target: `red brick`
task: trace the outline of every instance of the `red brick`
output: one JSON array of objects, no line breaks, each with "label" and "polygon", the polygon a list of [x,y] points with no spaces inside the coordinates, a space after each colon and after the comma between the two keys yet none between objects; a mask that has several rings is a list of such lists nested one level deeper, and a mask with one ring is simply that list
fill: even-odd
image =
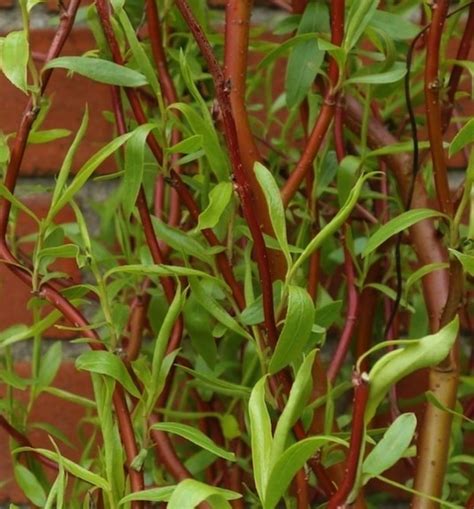
[{"label": "red brick", "polygon": [[[108,87],[76,75],[68,79],[64,70],[59,69],[54,71],[48,90],[47,95],[53,98],[53,103],[42,129],[62,128],[69,129],[74,134],[79,127],[86,105],[89,106],[90,118],[87,133],[78,151],[73,169],[77,170],[89,157],[113,137],[113,127],[103,118],[102,111],[110,109],[110,96]],[[28,146],[21,170],[22,175],[36,175],[55,174],[60,166],[72,141],[72,136],[51,143]],[[27,101],[26,95],[11,85],[2,74],[0,80],[0,95],[3,99],[0,103],[0,127],[4,133],[16,132]],[[93,37],[88,29],[74,29],[65,45],[62,55],[80,55],[94,47]],[[31,34],[32,50],[41,54],[46,53],[54,33],[53,29],[33,30]],[[116,166],[111,158],[101,166],[101,171],[112,171]]]},{"label": "red brick", "polygon": [[[85,414],[83,407],[66,401],[46,393],[42,393],[36,401],[29,416],[28,424],[37,423],[47,423],[54,426],[64,433],[74,446],[73,449],[55,439],[62,454],[73,461],[78,461],[83,448],[78,436],[78,429]],[[19,503],[27,502],[25,498],[13,479],[12,465],[8,434],[0,427],[0,480],[0,504],[8,502]],[[92,397],[93,393],[88,373],[76,371],[73,362],[64,362],[61,366],[54,382],[54,386],[81,396]],[[34,447],[53,449],[47,433],[42,430],[31,428],[28,437]],[[18,375],[27,378],[31,375],[31,365],[26,362],[16,363],[15,370]],[[25,404],[28,400],[28,392],[14,390],[14,396],[15,400]],[[45,467],[45,471],[52,479],[56,474]],[[0,396],[4,396],[5,388],[3,383],[0,387]]]},{"label": "red brick", "polygon": [[13,6],[13,0],[0,0],[0,8],[9,8]]},{"label": "red brick", "polygon": [[[32,313],[26,306],[31,297],[31,290],[7,269],[4,264],[0,264],[0,294],[7,307],[7,312],[2,311],[0,315],[0,331],[5,329],[15,324],[32,324]],[[49,207],[50,199],[47,195],[40,195],[33,198],[24,199],[25,204],[39,217],[45,217]],[[51,267],[55,270],[67,273],[71,276],[73,282],[78,282],[80,278],[80,273],[73,259],[65,259],[57,262]],[[33,219],[21,212],[18,218],[16,231],[19,237],[36,231],[36,226]],[[75,217],[71,208],[64,208],[57,216],[56,223],[72,222]],[[55,327],[45,332],[45,336],[61,338],[70,337],[70,332],[61,331]],[[24,253],[30,255],[32,244],[21,244]],[[51,312],[51,308],[45,306],[43,313]]]}]

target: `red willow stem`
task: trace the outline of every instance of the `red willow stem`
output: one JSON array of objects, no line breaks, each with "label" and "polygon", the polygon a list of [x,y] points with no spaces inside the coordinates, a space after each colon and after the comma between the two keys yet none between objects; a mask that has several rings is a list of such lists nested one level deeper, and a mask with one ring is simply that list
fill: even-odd
[{"label": "red willow stem", "polygon": [[[348,298],[348,303],[345,323],[335,352],[333,356],[327,372],[328,380],[332,383],[334,383],[348,352],[354,329],[359,306],[359,295],[356,288],[354,266],[351,254],[347,246],[346,235],[342,240],[344,255],[344,272],[346,277],[346,281]],[[349,228],[346,223],[345,228],[347,234]]]},{"label": "red willow stem", "polygon": [[[0,414],[0,427],[4,429],[21,447],[26,447],[33,448],[33,446],[29,439],[15,428],[7,421],[5,417]],[[53,470],[57,471],[58,467],[57,463],[34,451],[29,452],[41,463],[47,467]]]},{"label": "red willow stem", "polygon": [[[147,0],[146,4],[146,8],[150,42],[153,56],[157,69],[159,82],[167,105],[177,103],[178,99],[175,86],[169,71],[163,45],[162,33],[157,5],[155,0]],[[174,189],[171,189],[170,196],[170,205],[168,223],[173,226],[178,224],[181,216],[180,209],[180,201],[179,196]],[[155,214],[160,217],[157,213],[161,208],[162,203],[163,187],[164,180],[162,174],[158,178],[155,189]],[[173,144],[177,144],[181,139],[181,135],[179,129],[173,128],[171,135],[171,140]],[[175,164],[179,158],[179,154],[173,154],[171,159],[174,164],[176,170],[179,174],[179,169]]]},{"label": "red willow stem", "polygon": [[443,146],[441,105],[439,99],[441,84],[439,76],[440,50],[441,39],[445,22],[449,7],[449,0],[435,0],[432,4],[432,21],[428,30],[424,81],[426,117],[432,158],[435,186],[440,208],[442,212],[451,216],[453,212],[453,206],[450,194],[445,157]]},{"label": "red willow stem", "polygon": [[[332,57],[330,60],[328,73],[329,79],[329,86],[325,94],[319,115],[301,156],[294,170],[289,177],[282,189],[281,194],[284,205],[287,206],[295,194],[308,171],[310,171],[314,160],[320,148],[328,130],[334,115],[337,96],[337,91],[336,89],[339,78],[339,70],[337,62]],[[345,0],[333,0],[330,5],[331,17],[331,43],[338,46],[342,44],[344,33],[344,20]]]},{"label": "red willow stem", "polygon": [[[443,132],[447,129],[453,111],[455,100],[455,95],[458,89],[461,77],[464,67],[455,63],[452,69],[447,89],[447,107],[442,111],[443,119]],[[474,32],[474,3],[471,3],[469,9],[468,17],[457,53],[456,58],[457,61],[466,60],[469,56],[472,41]]]},{"label": "red willow stem", "polygon": [[354,397],[354,403],[352,419],[352,425],[349,451],[346,462],[346,474],[336,493],[329,501],[327,509],[341,509],[346,507],[347,499],[353,488],[356,477],[359,464],[359,459],[363,443],[365,431],[364,415],[369,393],[369,385],[366,373],[353,373]]},{"label": "red willow stem", "polygon": [[225,139],[227,144],[231,161],[236,188],[240,198],[243,213],[250,230],[254,244],[255,254],[259,273],[263,299],[264,319],[268,342],[271,347],[275,347],[278,336],[275,320],[273,304],[272,281],[267,251],[260,226],[253,207],[253,190],[243,168],[236,128],[229,99],[229,87],[225,80],[224,74],[201,27],[195,18],[186,0],[176,0],[176,4],[193,35],[213,77],[216,90],[217,99],[222,115]]},{"label": "red willow stem", "polygon": [[[254,172],[254,163],[261,159],[250,125],[249,118],[246,107],[246,82],[248,62],[249,31],[252,6],[252,0],[228,0],[226,8],[224,57],[223,73],[225,82],[229,87],[228,97],[234,122],[239,127],[236,131],[237,140],[243,173],[251,189],[250,198],[254,210],[264,233],[271,236],[275,236],[265,198]],[[272,280],[284,280],[287,268],[285,259],[281,251],[268,249],[267,254]]]}]

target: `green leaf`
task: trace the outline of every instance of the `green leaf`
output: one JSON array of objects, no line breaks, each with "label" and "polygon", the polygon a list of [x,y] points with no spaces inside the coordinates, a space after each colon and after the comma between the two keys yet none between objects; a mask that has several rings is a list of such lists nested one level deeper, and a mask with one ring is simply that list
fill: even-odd
[{"label": "green leaf", "polygon": [[367,425],[375,414],[378,406],[386,395],[390,387],[409,374],[420,369],[437,365],[447,356],[457,337],[459,326],[459,318],[457,317],[436,333],[422,338],[409,344],[404,348],[394,350],[386,354],[375,363],[369,374],[369,399],[365,413],[365,421]]},{"label": "green leaf", "polygon": [[345,85],[353,83],[364,84],[382,84],[393,83],[401,80],[405,76],[407,71],[404,63],[396,62],[392,68],[383,72],[371,73],[370,68],[367,70],[363,70],[359,73],[350,75],[352,76],[344,82]]},{"label": "green leaf", "polygon": [[80,126],[63,162],[57,177],[56,184],[54,188],[50,209],[55,206],[63,192],[68,177],[71,169],[74,157],[85,134],[88,126],[89,116],[88,106],[86,106]]},{"label": "green leaf", "polygon": [[[263,322],[264,320],[263,303],[263,299],[262,295],[260,295],[250,303],[243,311],[240,316],[240,320],[242,324],[247,325],[257,325]],[[274,306],[278,307],[280,303],[283,285],[281,281],[278,280],[273,283],[273,287],[272,289]]]},{"label": "green leaf", "polygon": [[275,463],[284,451],[287,439],[292,427],[299,418],[310,395],[312,386],[312,369],[316,353],[314,349],[304,360],[298,371],[290,391],[288,400],[275,428],[271,456],[271,464]]},{"label": "green leaf", "polygon": [[177,228],[172,228],[155,216],[152,216],[152,221],[157,238],[161,240],[178,252],[181,252],[187,255],[195,257],[206,263],[211,263],[212,258],[209,253],[209,248],[207,248],[187,232],[183,232]]},{"label": "green leaf", "polygon": [[365,175],[361,175],[350,192],[346,201],[329,223],[324,226],[308,244],[300,256],[293,265],[287,276],[287,281],[291,281],[292,278],[304,261],[310,257],[312,253],[319,249],[322,244],[339,229],[349,216],[356,204],[363,186],[366,180],[374,176],[374,173],[370,173]]},{"label": "green leaf", "polygon": [[195,135],[200,135],[202,138],[202,145],[209,163],[211,169],[215,175],[218,181],[228,181],[229,175],[229,166],[227,158],[220,144],[212,123],[210,124],[194,109],[189,104],[181,103],[174,103],[171,107],[183,113]]},{"label": "green leaf", "polygon": [[178,366],[183,370],[191,375],[205,388],[217,393],[233,397],[245,399],[250,398],[250,389],[242,385],[235,384],[214,376],[193,370],[184,366]]},{"label": "green leaf", "polygon": [[273,374],[279,371],[298,358],[301,354],[309,338],[313,324],[314,314],[314,305],[311,297],[305,289],[294,285],[289,285],[288,290],[288,308],[285,323],[279,337],[269,365],[269,373]]},{"label": "green leaf", "polygon": [[106,351],[90,351],[82,354],[77,358],[75,364],[77,369],[89,371],[108,376],[119,382],[130,394],[140,399],[140,394],[135,385],[131,377],[122,361],[117,356],[110,352]]},{"label": "green leaf", "polygon": [[189,137],[166,149],[167,152],[175,154],[176,153],[188,154],[197,152],[202,148],[203,144],[203,140],[201,135],[193,135]]},{"label": "green leaf", "polygon": [[133,136],[128,140],[125,146],[124,167],[124,175],[121,192],[121,197],[122,205],[126,219],[129,219],[134,208],[143,179],[145,152],[147,138],[156,125],[152,124],[142,124],[134,132]]},{"label": "green leaf", "polygon": [[115,273],[125,273],[150,276],[154,275],[160,277],[174,276],[179,277],[190,277],[192,276],[209,278],[215,280],[215,277],[202,271],[186,267],[176,266],[163,264],[159,265],[124,265],[115,267],[106,272],[104,279],[108,278]]},{"label": "green leaf", "polygon": [[426,400],[434,406],[439,409],[451,414],[452,415],[461,419],[463,419],[470,423],[474,423],[474,419],[469,418],[461,412],[456,412],[458,411],[453,410],[446,406],[436,397],[435,393],[431,391],[427,391],[425,394]]},{"label": "green leaf", "polygon": [[62,358],[62,347],[61,342],[56,342],[50,347],[46,353],[42,358],[39,372],[38,377],[38,383],[40,387],[46,387],[50,385],[53,381],[58,371],[61,364]]},{"label": "green leaf", "polygon": [[[307,94],[313,82],[321,67],[324,57],[324,51],[320,47],[316,37],[312,40],[302,42],[293,48],[288,58],[287,65],[285,82],[286,102],[289,108],[293,108],[299,105]],[[303,33],[314,32],[323,32],[328,24],[328,12],[326,6],[317,2],[308,2],[301,19],[298,29],[298,35]]]},{"label": "green leaf", "polygon": [[[388,145],[382,147],[368,152],[364,157],[369,158],[377,157],[385,155],[390,155],[413,151],[413,141],[409,140]],[[430,147],[430,143],[426,141],[420,141],[419,144],[419,149],[426,149]]]},{"label": "green leaf", "polygon": [[474,118],[471,118],[456,134],[452,140],[449,146],[449,155],[450,157],[466,146],[474,141]]},{"label": "green leaf", "polygon": [[46,501],[46,494],[41,484],[35,476],[34,474],[21,464],[16,464],[14,468],[15,478],[24,495],[36,506],[43,507]]},{"label": "green leaf", "polygon": [[69,186],[62,192],[57,201],[50,209],[47,220],[51,221],[56,214],[65,206],[84,185],[99,165],[103,162],[127,141],[134,135],[134,131],[117,137],[103,147],[97,152],[82,166]]},{"label": "green leaf", "polygon": [[417,35],[420,30],[418,26],[402,16],[388,11],[376,10],[373,14],[369,24],[370,27],[376,28],[384,32],[390,38],[394,40],[401,40],[412,39]]},{"label": "green leaf", "polygon": [[220,447],[212,440],[199,430],[191,426],[179,423],[165,422],[152,424],[152,429],[160,430],[168,433],[175,434],[183,438],[208,451],[217,456],[225,459],[229,461],[235,461],[235,454]]},{"label": "green leaf", "polygon": [[71,131],[66,129],[49,129],[51,130],[37,131],[33,131],[29,134],[28,139],[28,143],[37,144],[46,143],[60,139],[70,136]]},{"label": "green leaf", "polygon": [[405,295],[407,295],[411,287],[418,281],[427,275],[435,271],[443,270],[448,268],[449,264],[445,262],[439,262],[437,263],[433,263],[425,265],[421,267],[411,274],[407,279],[405,285]]},{"label": "green leaf", "polygon": [[36,334],[40,334],[55,324],[62,315],[59,311],[54,311],[30,327],[23,325],[15,325],[0,333],[0,349],[20,341],[34,337]]},{"label": "green leaf", "polygon": [[25,213],[30,217],[39,225],[40,221],[36,215],[29,208],[24,205],[22,201],[18,199],[15,195],[11,193],[3,183],[4,182],[0,182],[0,197],[1,197],[7,200],[14,206]]},{"label": "green leaf", "polygon": [[119,501],[119,505],[134,501],[151,501],[155,502],[168,501],[176,487],[176,485],[171,485],[157,488],[153,488],[145,490],[132,493],[124,497]]},{"label": "green leaf", "polygon": [[207,293],[202,285],[196,277],[189,277],[189,281],[193,294],[200,304],[204,308],[221,323],[226,327],[241,336],[251,341],[254,339],[250,335],[212,296]]},{"label": "green leaf", "polygon": [[54,68],[63,68],[74,72],[95,81],[106,84],[128,87],[138,87],[147,85],[147,80],[142,74],[134,70],[107,60],[81,56],[67,56],[55,58],[46,63],[42,70]]},{"label": "green leaf", "polygon": [[26,32],[23,30],[21,31],[13,31],[7,34],[3,41],[3,44],[0,48],[3,52],[0,56],[1,65],[1,69],[9,81],[23,92],[27,94],[27,69],[29,57],[29,46]]},{"label": "green leaf", "polygon": [[251,393],[249,404],[249,414],[251,441],[252,465],[253,463],[255,485],[260,498],[263,502],[266,491],[271,468],[270,461],[273,442],[271,422],[265,402],[265,388],[266,376],[263,376],[255,385]]},{"label": "green leaf", "polygon": [[262,499],[264,509],[274,509],[285,492],[294,476],[303,466],[308,459],[315,454],[318,449],[329,442],[346,445],[345,441],[334,437],[322,435],[315,437],[307,438],[292,445],[281,455],[272,467],[266,486],[264,499]]},{"label": "green leaf", "polygon": [[28,451],[33,451],[44,456],[49,459],[57,463],[61,462],[65,470],[69,472],[74,476],[102,489],[106,491],[110,491],[109,483],[102,477],[93,473],[89,470],[60,455],[55,452],[46,449],[27,447],[21,447],[14,450],[13,453],[16,454]]},{"label": "green leaf", "polygon": [[220,182],[215,186],[213,187],[209,193],[209,205],[203,210],[199,216],[197,228],[201,230],[209,228],[214,228],[218,223],[223,213],[226,209],[230,202],[232,197],[233,191],[232,183],[228,182]]},{"label": "green leaf", "polygon": [[408,228],[417,222],[431,218],[441,216],[441,212],[435,210],[419,208],[421,209],[413,209],[402,213],[398,216],[392,219],[383,225],[370,237],[362,254],[362,257],[366,257],[387,240],[394,235]]},{"label": "green leaf", "polygon": [[397,417],[384,434],[382,438],[367,456],[363,463],[362,469],[363,483],[364,485],[372,478],[383,473],[400,460],[409,446],[413,438],[416,428],[417,420],[415,414],[411,413],[406,413]]},{"label": "green leaf", "polygon": [[359,0],[352,3],[347,16],[346,31],[344,41],[344,46],[347,52],[348,52],[354,47],[374,16],[380,0]]},{"label": "green leaf", "polygon": [[289,268],[292,262],[287,239],[285,212],[280,194],[280,190],[273,176],[269,170],[259,162],[255,162],[254,167],[254,171],[260,186],[264,194],[266,200],[273,229],[279,245],[285,256]]},{"label": "green leaf", "polygon": [[231,508],[230,504],[226,500],[235,500],[242,497],[240,494],[232,491],[208,485],[193,479],[186,479],[177,485],[171,497],[167,506],[168,509],[192,509],[205,500],[212,499],[211,505],[217,509]]},{"label": "green leaf", "polygon": [[449,248],[450,253],[454,255],[459,261],[462,265],[465,272],[470,275],[474,277],[474,256],[472,255],[465,254],[453,249]]}]

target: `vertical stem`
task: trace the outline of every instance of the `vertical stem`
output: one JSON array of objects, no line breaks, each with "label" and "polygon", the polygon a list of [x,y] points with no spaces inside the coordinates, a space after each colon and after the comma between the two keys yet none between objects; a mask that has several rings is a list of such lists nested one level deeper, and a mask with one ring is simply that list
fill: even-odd
[{"label": "vertical stem", "polygon": [[444,155],[442,131],[442,125],[441,106],[439,97],[441,85],[439,74],[440,52],[440,46],[442,34],[449,6],[449,0],[437,0],[432,3],[433,14],[432,21],[428,31],[425,70],[425,103],[427,124],[432,158],[435,184],[438,199],[441,211],[451,216],[453,212],[453,207],[450,195],[446,164]]},{"label": "vertical stem", "polygon": [[366,373],[359,374],[355,372],[353,376],[354,392],[354,403],[352,419],[352,426],[349,450],[348,456],[346,462],[346,474],[339,488],[330,500],[326,509],[343,509],[352,490],[357,474],[361,452],[364,447],[364,439],[365,431],[364,418],[365,408],[368,400],[369,386]]},{"label": "vertical stem", "polygon": [[229,99],[229,87],[225,80],[224,74],[216,59],[211,47],[201,27],[195,18],[186,0],[176,0],[176,4],[192,33],[207,63],[209,70],[213,77],[216,90],[217,99],[223,119],[224,133],[228,148],[235,180],[236,189],[239,195],[244,216],[250,230],[254,244],[256,261],[258,267],[263,298],[264,320],[269,345],[274,348],[277,341],[278,334],[275,322],[272,288],[272,280],[267,251],[260,226],[260,219],[256,215],[253,206],[253,198],[254,190],[244,171],[238,141],[236,128]]},{"label": "vertical stem", "polygon": [[[333,118],[336,103],[337,89],[340,73],[337,62],[331,58],[329,65],[329,86],[324,98],[320,112],[308,141],[296,166],[282,189],[281,194],[284,205],[287,206],[297,191],[307,172],[310,170],[314,160],[322,144]],[[333,0],[330,5],[331,13],[331,42],[335,45],[341,45],[344,35],[344,20],[345,0]]]}]

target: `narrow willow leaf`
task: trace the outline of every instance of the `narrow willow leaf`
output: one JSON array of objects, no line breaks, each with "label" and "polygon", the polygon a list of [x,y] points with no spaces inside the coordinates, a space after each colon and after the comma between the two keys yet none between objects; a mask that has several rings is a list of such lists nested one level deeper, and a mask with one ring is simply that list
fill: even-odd
[{"label": "narrow willow leaf", "polygon": [[160,277],[172,276],[181,277],[181,276],[188,277],[203,277],[215,280],[217,279],[215,277],[199,270],[185,267],[162,264],[160,265],[124,265],[115,267],[106,272],[104,279],[108,278],[112,275],[118,273],[124,273],[141,275],[152,276],[154,275]]},{"label": "narrow willow leaf", "polygon": [[70,184],[58,198],[57,202],[52,206],[48,215],[48,220],[52,220],[55,215],[65,206],[84,185],[99,165],[103,162],[134,135],[134,131],[132,131],[116,138],[103,147],[84,164],[78,172]]},{"label": "narrow willow leaf", "polygon": [[176,485],[171,485],[157,488],[153,488],[145,490],[132,493],[124,497],[119,501],[119,505],[134,501],[150,501],[155,502],[168,501],[176,487]]},{"label": "narrow willow leaf", "polygon": [[220,144],[212,123],[208,123],[199,113],[188,104],[182,103],[174,103],[171,107],[181,112],[188,122],[194,134],[202,136],[203,148],[211,169],[217,178],[218,182],[224,181],[228,181],[229,175],[229,166],[227,158]]},{"label": "narrow willow leaf", "polygon": [[124,175],[121,192],[122,204],[126,220],[129,219],[134,208],[143,179],[145,153],[146,145],[146,140],[151,131],[156,127],[154,124],[143,124],[136,129],[133,135],[127,142],[125,146],[124,167]]},{"label": "narrow willow leaf", "polygon": [[[264,322],[263,299],[261,294],[255,299],[250,299],[246,295],[246,301],[251,302],[240,315],[240,320],[243,325],[257,325]],[[274,306],[278,307],[281,301],[283,285],[281,281],[278,280],[273,283],[272,289]],[[246,263],[246,267],[250,267],[250,263]]]},{"label": "narrow willow leaf", "polygon": [[[474,423],[474,419],[469,418],[461,412],[458,412],[447,407],[436,397],[435,393],[431,391],[427,391],[425,394],[427,401],[437,408],[453,415],[461,419],[463,419],[470,423]],[[462,406],[461,409],[462,411]]]},{"label": "narrow willow leaf", "polygon": [[466,146],[468,144],[474,142],[474,118],[471,118],[456,134],[452,140],[449,146],[449,155],[450,157]]},{"label": "narrow willow leaf", "polygon": [[374,73],[362,72],[351,76],[349,79],[345,80],[344,85],[347,85],[352,83],[365,84],[382,84],[393,83],[401,80],[405,76],[407,71],[405,64],[396,62],[393,67],[393,68],[383,72]]},{"label": "narrow willow leaf", "polygon": [[209,193],[209,203],[199,216],[197,228],[201,230],[209,228],[214,228],[218,223],[224,211],[225,211],[231,200],[233,191],[232,183],[228,182],[220,182],[215,186],[213,187]]},{"label": "narrow willow leaf", "polygon": [[88,126],[89,116],[88,106],[86,106],[80,126],[63,162],[57,177],[56,184],[54,189],[50,208],[54,207],[62,193],[71,169],[74,157],[85,134]]},{"label": "narrow willow leaf", "polygon": [[36,215],[29,208],[24,205],[22,201],[18,199],[15,195],[11,193],[3,183],[4,182],[0,182],[0,197],[1,197],[9,201],[13,205],[25,213],[30,217],[39,225],[40,221]]},{"label": "narrow willow leaf", "polygon": [[77,404],[86,408],[96,409],[96,405],[95,401],[58,388],[54,387],[46,387],[43,391],[53,395],[58,398],[60,398],[72,403]]},{"label": "narrow willow leaf", "polygon": [[149,59],[148,55],[140,42],[127,14],[123,8],[116,9],[117,15],[124,31],[134,57],[147,82],[151,87],[154,93],[157,97],[161,96],[161,89],[157,78],[157,74]]},{"label": "narrow willow leaf", "polygon": [[380,0],[361,0],[352,3],[347,16],[346,28],[346,32],[344,40],[344,46],[347,52],[348,52],[354,47],[374,16]]},{"label": "narrow willow leaf", "polygon": [[315,349],[305,358],[298,371],[290,391],[289,397],[284,409],[278,421],[274,434],[271,459],[271,464],[275,463],[284,451],[287,439],[292,427],[299,418],[310,395],[312,386],[312,369],[316,353]]},{"label": "narrow willow leaf", "polygon": [[394,235],[408,228],[418,222],[427,219],[440,216],[441,212],[430,209],[424,209],[414,209],[407,211],[392,219],[383,225],[370,237],[362,254],[363,257],[366,257],[387,240]]},{"label": "narrow willow leaf", "polygon": [[201,135],[193,135],[189,137],[166,149],[167,152],[175,154],[176,153],[187,154],[194,153],[198,151],[202,148],[203,144],[203,140]]},{"label": "narrow willow leaf", "polygon": [[189,256],[193,256],[206,263],[211,263],[212,257],[210,256],[209,249],[207,248],[197,240],[190,235],[189,232],[184,232],[178,229],[169,226],[158,218],[153,215],[152,219],[155,232],[158,239],[162,240],[176,251],[181,252]]},{"label": "narrow willow leaf", "polygon": [[291,267],[291,258],[287,238],[285,212],[280,194],[280,190],[271,172],[257,161],[254,165],[254,171],[260,186],[264,194],[267,204],[273,229],[279,245],[285,256],[288,266]]},{"label": "narrow willow leaf", "polygon": [[9,81],[23,92],[27,94],[27,69],[29,57],[29,46],[26,32],[23,30],[21,31],[13,31],[7,34],[3,41],[1,57],[1,69]]},{"label": "narrow willow leaf", "polygon": [[249,415],[251,439],[252,465],[253,465],[255,485],[261,501],[263,501],[266,491],[271,468],[270,461],[273,442],[271,422],[265,402],[265,389],[266,375],[255,384],[249,400]]},{"label": "narrow willow leaf", "polygon": [[474,256],[472,255],[462,253],[456,250],[450,248],[449,250],[459,261],[462,265],[465,272],[470,275],[474,277]]},{"label": "narrow willow leaf", "polygon": [[293,276],[299,268],[311,255],[315,251],[331,236],[339,229],[349,216],[356,204],[365,181],[378,173],[369,173],[365,175],[361,175],[350,192],[347,200],[330,222],[324,226],[318,234],[311,240],[293,266],[287,277],[287,281],[290,282]]},{"label": "narrow willow leaf", "polygon": [[108,376],[119,382],[130,394],[140,399],[140,394],[135,385],[131,377],[122,361],[117,356],[110,352],[106,351],[90,351],[82,354],[77,358],[75,364],[77,369],[89,371]]},{"label": "narrow willow leaf", "polygon": [[54,68],[61,68],[69,70],[95,81],[106,84],[128,87],[139,87],[147,84],[146,78],[140,73],[134,70],[107,60],[81,56],[65,56],[50,60],[43,68],[43,70]]},{"label": "narrow willow leaf", "polygon": [[314,314],[314,306],[312,298],[305,289],[294,285],[289,285],[288,290],[288,306],[285,323],[279,337],[269,365],[269,373],[273,374],[279,371],[298,358],[301,354],[309,338],[313,324]]},{"label": "narrow willow leaf", "polygon": [[53,381],[59,369],[62,359],[62,344],[59,342],[55,342],[42,357],[39,371],[38,376],[38,383],[40,387],[46,387],[50,385]]},{"label": "narrow willow leaf", "polygon": [[395,350],[386,354],[375,363],[369,374],[369,399],[365,413],[365,421],[367,425],[374,416],[378,407],[390,388],[400,380],[414,371],[436,365],[447,356],[457,337],[459,326],[459,318],[457,317],[436,333],[426,336],[415,342],[408,345],[404,348]]},{"label": "narrow willow leaf", "polygon": [[199,383],[203,387],[217,393],[243,399],[248,399],[250,396],[250,389],[247,387],[223,380],[214,376],[202,373],[183,366],[178,366],[183,370],[193,376]]},{"label": "narrow willow leaf", "polygon": [[275,48],[266,54],[264,58],[260,61],[257,67],[257,71],[267,66],[272,63],[276,60],[281,57],[289,50],[295,46],[308,41],[316,40],[318,35],[316,32],[306,33],[298,34],[280,44],[277,44]]},{"label": "narrow willow leaf", "polygon": [[[311,40],[301,42],[293,48],[288,58],[287,65],[285,82],[286,100],[287,105],[290,109],[298,106],[308,93],[311,86],[321,67],[324,57],[324,51],[320,48],[316,36]],[[305,33],[319,32],[323,32],[327,29],[328,21],[328,14],[327,7],[323,4],[315,2],[308,2],[303,14],[297,31],[298,35]]]},{"label": "narrow willow leaf", "polygon": [[450,265],[447,263],[438,262],[440,263],[433,263],[422,266],[409,276],[405,284],[405,295],[407,295],[412,286],[421,279],[432,272],[447,269]]},{"label": "narrow willow leaf", "polygon": [[394,40],[400,40],[413,39],[419,32],[419,27],[401,15],[386,11],[376,10],[373,14],[369,24],[370,27],[376,28],[384,32],[390,38]]},{"label": "narrow willow leaf", "polygon": [[207,293],[202,285],[196,277],[189,277],[189,281],[193,294],[201,305],[224,326],[247,339],[251,341],[253,340],[252,336],[224,309],[212,296]]},{"label": "narrow willow leaf", "polygon": [[315,454],[318,449],[328,443],[334,443],[346,445],[345,441],[334,437],[322,435],[315,437],[307,438],[292,445],[280,456],[273,466],[266,486],[265,495],[262,500],[264,509],[274,509],[287,489],[291,481],[296,474],[298,470],[302,468],[306,461]]},{"label": "narrow willow leaf", "polygon": [[28,143],[37,144],[47,143],[53,141],[67,137],[71,135],[71,131],[66,129],[49,129],[51,130],[38,131],[34,131],[29,134],[28,139]]},{"label": "narrow willow leaf", "polygon": [[24,495],[36,506],[43,507],[46,501],[46,494],[41,484],[32,472],[24,466],[20,464],[15,464],[14,470],[15,478]]},{"label": "narrow willow leaf", "polygon": [[[384,155],[389,155],[396,154],[413,151],[413,141],[406,141],[387,145],[382,147],[368,152],[365,156],[367,158],[371,158],[378,157]],[[426,141],[419,141],[419,149],[426,149],[430,147],[430,143]]]},{"label": "narrow willow leaf", "polygon": [[160,430],[168,433],[175,434],[183,438],[208,451],[217,456],[225,459],[229,461],[235,461],[235,454],[220,447],[217,444],[198,429],[194,427],[180,423],[164,422],[152,424],[152,429]]},{"label": "narrow willow leaf", "polygon": [[30,327],[22,325],[13,326],[0,333],[0,349],[20,341],[32,338],[37,334],[40,334],[52,326],[59,320],[62,315],[59,311],[54,311]]},{"label": "narrow willow leaf", "polygon": [[22,452],[31,451],[35,452],[57,463],[61,462],[66,470],[74,476],[87,482],[92,485],[102,489],[106,491],[110,491],[109,483],[102,477],[98,475],[70,460],[50,450],[40,448],[24,447],[14,449],[13,453],[17,454]]},{"label": "narrow willow leaf", "polygon": [[417,420],[415,414],[411,413],[406,413],[397,417],[385,433],[382,438],[367,456],[363,463],[362,470],[362,482],[364,485],[372,478],[383,473],[398,462],[403,456],[412,441],[416,428]]},{"label": "narrow willow leaf", "polygon": [[242,498],[240,494],[232,491],[208,485],[193,479],[186,479],[177,485],[167,505],[168,509],[193,509],[201,503],[211,498],[214,503],[210,504],[217,509],[231,508],[230,504],[226,501]]}]

